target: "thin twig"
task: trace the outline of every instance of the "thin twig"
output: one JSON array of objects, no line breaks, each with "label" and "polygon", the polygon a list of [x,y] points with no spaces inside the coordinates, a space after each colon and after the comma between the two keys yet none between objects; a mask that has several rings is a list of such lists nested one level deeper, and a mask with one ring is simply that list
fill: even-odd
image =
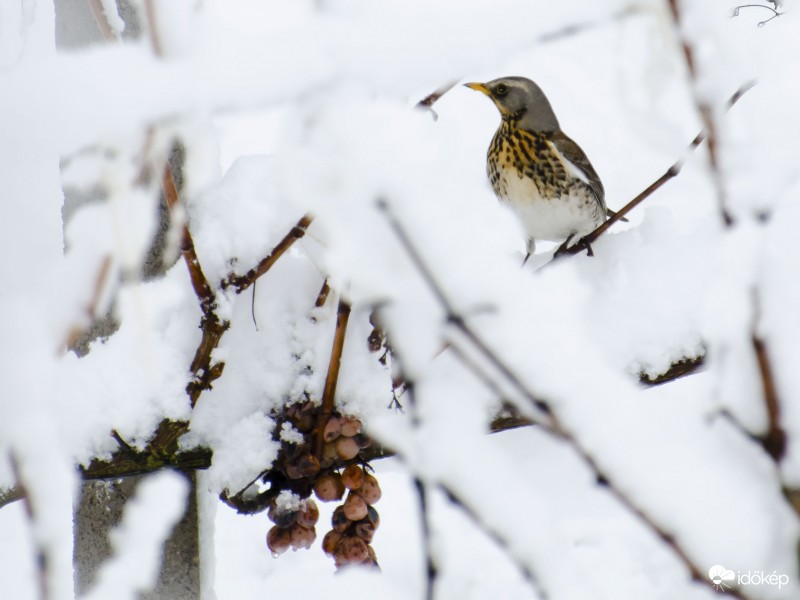
[{"label": "thin twig", "polygon": [[[765,5],[753,4],[748,4],[744,5],[741,5],[734,8],[731,16],[735,17],[739,16],[741,8],[762,8],[772,12],[773,13],[771,17],[765,20],[763,20],[757,23],[757,27],[763,27],[767,23],[776,18],[783,15],[785,13],[780,12],[775,8],[770,7]],[[773,2],[777,8],[778,4],[773,0],[767,0]]]},{"label": "thin twig", "polygon": [[[594,475],[597,482],[605,487],[615,500],[633,515],[671,550],[688,571],[694,581],[713,589],[711,581],[699,567],[693,562],[680,542],[669,532],[660,525],[620,489],[608,473],[603,470],[594,458],[560,420],[549,404],[541,400],[536,400],[536,404],[549,418],[547,432],[557,437],[571,447],[576,454]],[[379,207],[384,213],[391,227],[416,267],[447,315],[447,322],[459,329],[496,368],[503,378],[527,398],[535,397],[514,374],[505,362],[487,346],[483,340],[469,328],[462,316],[456,313],[443,290],[435,279],[408,236],[405,230],[390,210],[385,200],[380,200]],[[733,589],[728,591],[729,595],[743,600],[747,597],[739,590]]]},{"label": "thin twig", "polygon": [[430,517],[427,499],[427,487],[421,478],[415,476],[413,480],[419,507],[422,532],[424,557],[426,568],[426,585],[425,600],[434,600],[435,585],[438,574],[438,570],[434,561],[432,545],[432,536],[430,522]]},{"label": "thin twig", "polygon": [[458,80],[453,80],[436,89],[436,90],[421,100],[416,105],[417,109],[429,111],[432,114],[434,121],[438,120],[438,114],[434,111],[432,107],[439,99],[453,88],[458,82]]},{"label": "thin twig", "polygon": [[781,424],[781,407],[770,358],[766,343],[758,334],[756,330],[761,311],[758,293],[754,292],[753,296],[754,312],[751,341],[757,364],[761,381],[768,422],[767,432],[759,438],[764,449],[776,463],[780,462],[785,454],[787,442],[787,436]]},{"label": "thin twig", "polygon": [[315,444],[315,453],[317,457],[321,457],[324,443],[324,429],[333,412],[335,405],[335,396],[338,381],[345,338],[351,307],[344,299],[340,298],[337,313],[336,325],[329,364],[321,401],[322,405],[317,421],[317,428]]},{"label": "thin twig", "polygon": [[[97,317],[97,313],[105,290],[107,286],[107,281],[111,273],[111,267],[113,263],[111,256],[107,254],[102,261],[95,277],[95,282],[91,299],[85,309],[90,325]],[[87,327],[76,324],[69,332],[65,341],[64,347],[68,349],[73,347],[77,341],[86,331]]]},{"label": "thin twig", "polygon": [[[41,536],[32,535],[34,546],[36,574],[38,587],[39,600],[48,600],[50,597],[49,574],[49,562],[47,550],[41,541]],[[16,454],[12,451],[10,455],[10,461],[12,473],[16,483],[16,487],[19,491],[20,497],[23,502],[26,515],[31,531],[35,528],[37,517],[36,511],[23,477]]]},{"label": "thin twig", "polygon": [[[184,224],[182,233],[181,252],[188,268],[193,288],[199,300],[201,309],[206,319],[219,320],[214,311],[216,303],[214,293],[203,271],[196,253],[192,237],[187,224]],[[179,202],[178,194],[171,167],[167,163],[162,176],[162,187],[166,203],[170,211],[174,211]]]},{"label": "thin twig", "polygon": [[[556,256],[571,255],[578,254],[592,244],[614,224],[670,180],[679,174],[688,158],[702,142],[708,138],[709,130],[705,127],[693,139],[682,156],[662,175],[615,214],[573,246],[559,248]],[[756,84],[753,82],[747,82],[738,88],[725,104],[725,110],[728,110],[735,105],[744,94]]]},{"label": "thin twig", "polygon": [[315,301],[315,307],[320,308],[325,305],[331,289],[327,277],[323,283]]},{"label": "thin twig", "polygon": [[232,273],[220,284],[223,289],[234,288],[237,294],[247,289],[257,279],[267,272],[282,255],[298,240],[305,236],[308,228],[314,219],[310,214],[305,214],[283,239],[273,248],[272,252],[261,260],[255,267],[251,269],[244,275],[239,276]]}]

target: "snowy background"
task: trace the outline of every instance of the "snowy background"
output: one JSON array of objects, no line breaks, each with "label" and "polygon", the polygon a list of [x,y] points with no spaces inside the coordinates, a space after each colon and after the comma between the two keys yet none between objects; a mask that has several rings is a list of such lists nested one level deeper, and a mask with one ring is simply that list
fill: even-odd
[{"label": "snowy background", "polygon": [[[795,216],[800,220],[798,17],[788,1],[783,15],[759,27],[770,11],[753,7],[732,18],[735,2],[677,2],[681,27],[664,0],[588,2],[328,0],[132,2],[146,18],[140,38],[56,50],[54,5],[42,0],[0,3],[0,207],[0,490],[24,482],[36,517],[28,520],[22,501],[0,508],[0,589],[4,598],[37,598],[35,547],[45,549],[51,598],[72,598],[72,507],[79,481],[74,466],[110,456],[118,447],[110,432],[143,449],[163,417],[191,421],[183,445],[211,447],[214,464],[200,476],[205,597],[226,600],[319,593],[334,597],[423,598],[426,585],[422,530],[413,478],[426,483],[437,598],[696,599],[715,597],[706,573],[711,566],[787,575],[787,585],[741,585],[744,598],[799,598],[800,472],[800,262],[795,246]],[[337,394],[338,407],[362,418],[369,433],[401,456],[374,463],[384,493],[374,546],[383,572],[335,572],[318,547],[272,559],[265,545],[266,515],[241,516],[215,500],[221,491],[242,489],[276,458],[270,412],[303,395],[321,396],[340,293],[353,304]],[[530,76],[544,88],[566,132],[583,147],[604,182],[608,207],[618,209],[683,157],[683,171],[594,244],[595,257],[572,256],[537,273],[553,251],[545,244],[524,270],[521,226],[495,201],[485,176],[485,152],[499,118],[487,98],[457,85],[434,106],[439,120],[413,106],[447,81],[483,81],[506,75]],[[177,261],[163,276],[143,283],[139,274],[156,227],[160,173],[176,138],[187,148],[182,204],[204,272],[212,285],[259,262],[306,212],[316,217],[307,234],[260,280],[251,315],[252,292],[217,294],[219,316],[232,324],[213,357],[226,363],[225,372],[191,409],[185,390],[202,316],[184,261]],[[156,565],[158,547],[180,512],[183,482],[163,472],[147,483],[112,540],[117,553],[88,598],[130,597],[132,565]],[[398,220],[455,310],[517,377],[527,392],[549,404],[549,420],[453,326],[388,220]],[[417,399],[402,415],[385,409],[392,399],[391,374],[365,346],[375,305]],[[111,306],[121,327],[82,358],[65,349],[71,339]],[[498,391],[522,413],[562,432],[538,426],[487,436],[487,424],[499,409]],[[706,355],[703,372],[651,389],[638,384],[640,372],[656,377],[677,361]],[[686,146],[704,126],[703,106],[714,128],[716,169],[705,144],[689,155]],[[777,428],[785,432],[785,449],[771,456],[758,440]],[[757,84],[726,114],[724,104],[737,88],[753,80]],[[80,191],[90,200],[64,211],[64,189]],[[324,307],[313,306],[325,276],[335,290]],[[112,2],[104,2],[112,36],[122,30]],[[168,233],[169,256],[177,257],[177,229]],[[767,371],[754,350],[754,337],[766,348]]]}]

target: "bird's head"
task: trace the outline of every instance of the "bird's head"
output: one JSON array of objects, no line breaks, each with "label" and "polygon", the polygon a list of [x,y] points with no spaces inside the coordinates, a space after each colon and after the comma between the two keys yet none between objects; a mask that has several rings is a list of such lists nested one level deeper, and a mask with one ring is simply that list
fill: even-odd
[{"label": "bird's head", "polygon": [[557,119],[547,98],[539,86],[529,79],[521,77],[503,77],[484,83],[466,83],[465,86],[485,94],[493,101],[504,119],[512,119],[518,121],[519,125],[534,131],[558,131],[560,127]]}]

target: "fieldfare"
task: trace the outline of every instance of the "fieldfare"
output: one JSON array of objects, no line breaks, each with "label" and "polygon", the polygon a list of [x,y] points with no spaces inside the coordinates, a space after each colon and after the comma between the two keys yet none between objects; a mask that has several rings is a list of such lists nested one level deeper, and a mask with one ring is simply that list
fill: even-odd
[{"label": "fieldfare", "polygon": [[502,121],[492,140],[487,153],[487,173],[493,189],[499,200],[508,204],[522,222],[528,236],[526,261],[534,253],[535,240],[564,241],[564,247],[592,231],[604,221],[607,213],[602,182],[582,149],[562,131],[550,103],[539,86],[531,80],[521,77],[504,77],[484,83],[466,83],[467,87],[484,93],[492,100],[500,112]]}]

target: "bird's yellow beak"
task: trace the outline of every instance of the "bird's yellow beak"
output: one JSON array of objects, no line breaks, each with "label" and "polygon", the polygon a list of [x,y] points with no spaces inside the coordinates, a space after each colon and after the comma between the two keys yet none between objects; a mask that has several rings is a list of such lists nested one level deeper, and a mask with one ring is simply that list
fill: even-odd
[{"label": "bird's yellow beak", "polygon": [[484,84],[472,82],[464,84],[464,86],[469,88],[483,93],[487,95],[487,96],[491,96],[491,92]]}]

